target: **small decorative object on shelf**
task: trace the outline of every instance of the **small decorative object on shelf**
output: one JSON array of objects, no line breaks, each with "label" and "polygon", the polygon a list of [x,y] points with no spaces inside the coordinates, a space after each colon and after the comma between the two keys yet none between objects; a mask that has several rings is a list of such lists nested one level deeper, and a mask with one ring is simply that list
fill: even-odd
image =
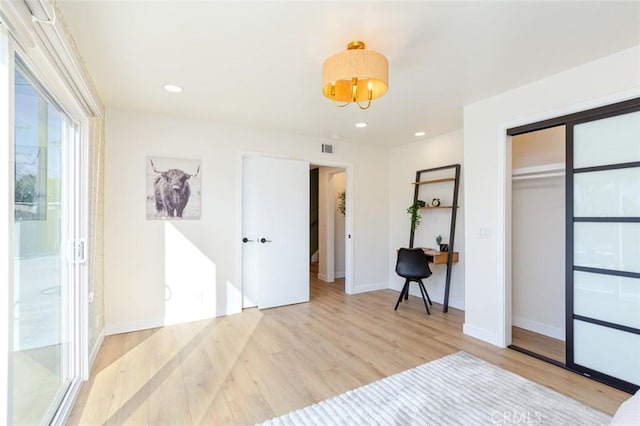
[{"label": "small decorative object on shelf", "polygon": [[440,199],[438,198],[433,198],[433,199],[431,203],[432,206],[435,207],[436,207],[440,206],[441,202],[440,204]]},{"label": "small decorative object on shelf", "polygon": [[414,232],[420,224],[421,216],[419,213],[419,209],[426,206],[426,202],[418,199],[411,205],[407,209],[407,213],[411,214],[411,228]]},{"label": "small decorative object on shelf", "polygon": [[448,252],[448,244],[444,243],[442,243],[443,239],[442,235],[437,235],[435,239],[437,244],[437,250],[441,252]]}]

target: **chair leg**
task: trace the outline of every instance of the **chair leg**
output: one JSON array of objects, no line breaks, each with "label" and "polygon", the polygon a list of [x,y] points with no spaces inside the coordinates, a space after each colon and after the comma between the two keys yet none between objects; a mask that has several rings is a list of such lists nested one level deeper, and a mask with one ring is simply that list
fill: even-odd
[{"label": "chair leg", "polygon": [[398,306],[400,302],[407,293],[408,295],[409,280],[406,280],[396,304],[394,310],[397,310]]},{"label": "chair leg", "polygon": [[432,304],[432,302],[422,280],[420,280],[420,283],[422,286],[426,295],[428,301],[431,306]]},{"label": "chair leg", "polygon": [[[409,293],[409,289],[408,287],[406,293],[405,291],[404,299],[405,301],[408,300]],[[407,282],[409,282],[408,280]]]},{"label": "chair leg", "polygon": [[427,304],[427,300],[425,297],[426,290],[424,287],[424,285],[421,280],[418,280],[419,287],[421,292],[424,305],[428,315],[430,315],[430,312]]}]

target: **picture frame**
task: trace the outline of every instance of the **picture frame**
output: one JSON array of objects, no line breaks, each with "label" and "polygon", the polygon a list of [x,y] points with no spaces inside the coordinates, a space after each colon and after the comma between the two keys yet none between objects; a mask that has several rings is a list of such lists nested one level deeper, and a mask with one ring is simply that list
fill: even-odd
[{"label": "picture frame", "polygon": [[196,220],[201,218],[201,160],[147,156],[146,161],[146,216],[148,220]]}]

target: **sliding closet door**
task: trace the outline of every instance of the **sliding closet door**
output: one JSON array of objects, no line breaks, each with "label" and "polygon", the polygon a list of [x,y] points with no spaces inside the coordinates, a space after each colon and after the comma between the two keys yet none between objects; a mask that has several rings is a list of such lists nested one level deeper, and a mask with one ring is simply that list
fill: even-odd
[{"label": "sliding closet door", "polygon": [[626,110],[611,112],[567,125],[567,293],[567,364],[569,368],[628,391],[637,390],[640,382],[640,110],[637,106]]}]

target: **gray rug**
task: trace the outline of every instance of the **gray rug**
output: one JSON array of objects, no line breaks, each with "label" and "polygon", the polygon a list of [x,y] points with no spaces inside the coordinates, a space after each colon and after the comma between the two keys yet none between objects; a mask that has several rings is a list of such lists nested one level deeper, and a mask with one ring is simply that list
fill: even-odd
[{"label": "gray rug", "polygon": [[361,387],[313,405],[267,421],[262,425],[473,425],[512,424],[543,425],[607,425],[611,417],[547,388],[463,352],[458,352]]}]

